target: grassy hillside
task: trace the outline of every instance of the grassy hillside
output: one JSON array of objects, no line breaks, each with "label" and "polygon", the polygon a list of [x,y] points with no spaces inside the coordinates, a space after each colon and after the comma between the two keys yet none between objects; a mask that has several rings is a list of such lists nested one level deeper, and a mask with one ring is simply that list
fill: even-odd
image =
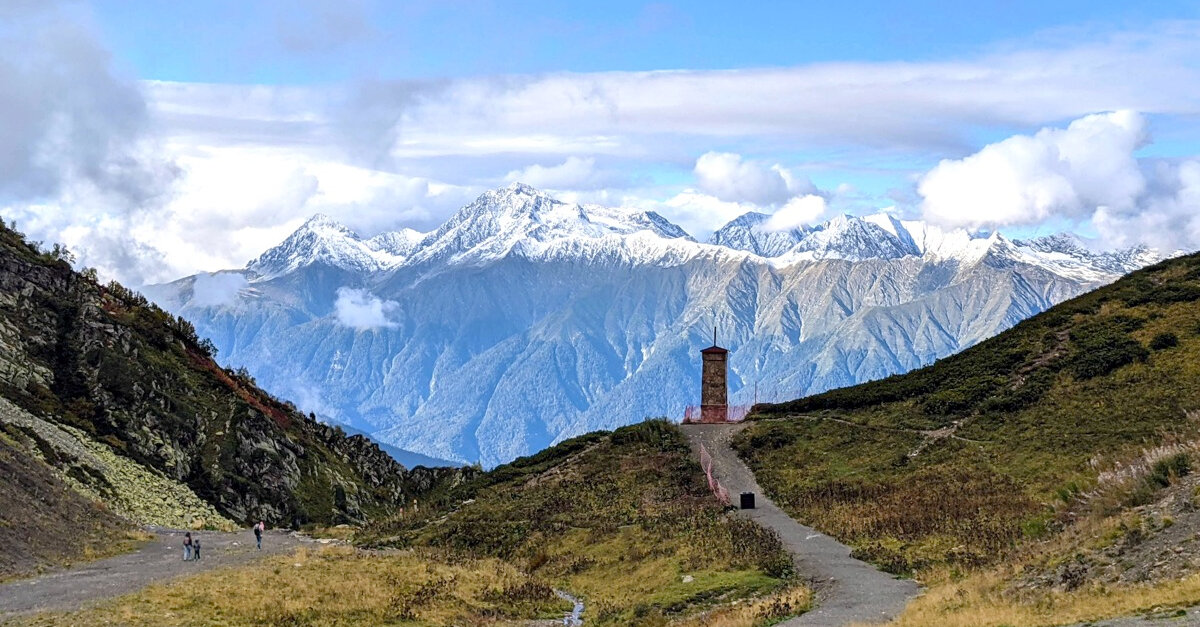
[{"label": "grassy hillside", "polygon": [[151,588],[83,612],[45,614],[25,618],[15,624],[42,625],[343,625],[366,624],[425,625],[527,625],[529,620],[559,618],[571,607],[553,592],[566,590],[584,600],[586,625],[676,625],[738,627],[764,625],[803,611],[811,604],[811,591],[792,579],[791,562],[775,536],[723,509],[712,497],[677,428],[659,421],[577,438],[454,487],[432,492],[402,516],[374,523],[352,535],[359,547],[307,548],[257,564],[198,575]]},{"label": "grassy hillside", "polygon": [[[755,422],[735,443],[764,486],[793,515],[854,545],[860,555],[892,571],[936,579],[936,575],[1029,558],[1029,568],[1055,571],[1095,535],[1109,533],[1136,508],[1154,508],[1200,458],[1200,255],[1166,261],[1053,308],[977,346],[918,371],[786,403],[756,407]],[[1136,560],[1113,568],[1137,568]],[[1138,523],[1147,534],[1157,528]]]},{"label": "grassy hillside", "polygon": [[[741,518],[729,515],[713,499],[680,431],[664,421],[652,421],[606,433],[591,433],[498,468],[445,494],[441,504],[373,525],[356,539],[371,546],[428,546],[482,558],[500,558],[541,581],[586,598],[588,624],[653,625],[695,617],[698,613],[716,612],[727,625],[748,624],[802,611],[808,604],[807,592],[791,582],[791,561],[775,535]],[[770,596],[761,606],[734,608],[731,603],[740,598]]]},{"label": "grassy hillside", "polygon": [[[222,369],[214,360],[212,345],[197,337],[190,323],[167,313],[117,283],[99,284],[93,272],[71,270],[69,253],[57,248],[46,252],[0,222],[0,395],[37,419],[36,427],[0,421],[11,437],[85,491],[132,515],[153,510],[149,503],[131,503],[120,488],[138,473],[122,472],[128,460],[216,508],[220,515],[242,524],[264,517],[271,525],[356,522],[392,512],[400,503],[459,471],[407,471],[367,440],[321,424],[258,388],[246,374]],[[98,455],[93,445],[105,447]]]}]

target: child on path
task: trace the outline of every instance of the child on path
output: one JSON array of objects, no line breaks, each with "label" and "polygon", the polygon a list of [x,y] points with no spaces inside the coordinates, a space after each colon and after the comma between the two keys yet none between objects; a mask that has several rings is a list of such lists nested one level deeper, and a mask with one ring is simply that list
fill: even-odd
[{"label": "child on path", "polygon": [[193,559],[198,562],[201,558],[201,543],[199,537],[193,539]]}]

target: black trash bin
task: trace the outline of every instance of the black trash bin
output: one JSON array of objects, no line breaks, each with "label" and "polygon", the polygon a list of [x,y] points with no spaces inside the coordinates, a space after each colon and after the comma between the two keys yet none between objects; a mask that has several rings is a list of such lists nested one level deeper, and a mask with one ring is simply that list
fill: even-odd
[{"label": "black trash bin", "polygon": [[740,509],[755,509],[755,494],[751,492],[744,492],[740,494]]}]

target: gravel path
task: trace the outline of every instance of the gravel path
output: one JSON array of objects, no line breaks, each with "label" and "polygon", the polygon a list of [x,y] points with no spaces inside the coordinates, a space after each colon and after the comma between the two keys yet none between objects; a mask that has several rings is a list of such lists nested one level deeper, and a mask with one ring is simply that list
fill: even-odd
[{"label": "gravel path", "polygon": [[263,537],[263,551],[256,550],[252,531],[228,533],[220,532],[191,532],[201,541],[202,560],[186,562],[182,560],[183,530],[149,529],[156,537],[135,551],[74,567],[0,585],[0,621],[16,615],[49,610],[75,611],[94,601],[105,600],[137,591],[149,585],[219,567],[246,563],[265,555],[285,551],[311,540],[285,531],[270,530]]},{"label": "gravel path", "polygon": [[798,572],[812,581],[816,595],[816,607],[808,613],[780,624],[787,627],[802,626],[839,626],[855,623],[874,623],[886,621],[898,614],[919,591],[917,584],[910,580],[898,579],[850,556],[851,548],[793,520],[764,495],[752,473],[731,448],[730,439],[744,424],[730,425],[686,425],[682,428],[696,452],[702,443],[713,458],[714,473],[736,503],[740,492],[755,492],[757,509],[741,510],[742,514],[764,526],[776,531],[795,558]]}]

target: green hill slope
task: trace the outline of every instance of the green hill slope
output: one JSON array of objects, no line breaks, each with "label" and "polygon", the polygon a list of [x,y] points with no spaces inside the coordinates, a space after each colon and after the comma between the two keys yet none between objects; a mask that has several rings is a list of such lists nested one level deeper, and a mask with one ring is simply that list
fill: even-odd
[{"label": "green hill slope", "polygon": [[[1193,254],[1138,271],[1111,285],[1062,304],[964,352],[908,374],[780,404],[757,406],[752,419],[759,421],[735,443],[764,486],[793,515],[856,546],[860,554],[896,572],[918,572],[941,565],[976,566],[1004,561],[1022,540],[1042,537],[1083,516],[1105,516],[1154,500],[1174,476],[1187,473],[1189,449],[1199,430],[1193,412],[1200,409],[1200,257]],[[1176,442],[1186,450],[1176,469],[1161,467],[1157,446]]]},{"label": "green hill slope", "polygon": [[[808,606],[808,591],[792,580],[792,562],[776,535],[743,518],[729,514],[714,500],[681,432],[664,421],[651,421],[612,431],[587,434],[496,469],[460,485],[413,513],[371,525],[357,540],[372,546],[424,546],[447,550],[456,555],[501,558],[539,580],[585,598],[587,623],[603,625],[657,625],[704,618],[699,624],[750,625],[800,612]],[[765,598],[758,603],[745,603],[746,598]]]},{"label": "green hill slope", "polygon": [[[402,502],[461,470],[404,469],[362,436],[347,437],[340,430],[321,424],[256,387],[250,378],[217,366],[208,343],[200,340],[188,322],[172,316],[118,284],[99,285],[93,273],[73,271],[61,251],[43,252],[0,222],[0,395],[22,411],[2,413],[0,425],[10,441],[54,468],[69,483],[138,522],[201,523],[204,513],[189,514],[189,502],[199,511],[210,505],[220,515],[242,525],[263,517],[271,525],[356,522],[391,513]],[[142,502],[134,497],[139,493],[160,492],[168,485],[180,488],[176,496],[156,494],[163,502]],[[154,486],[128,486],[139,477],[153,479]]]}]

